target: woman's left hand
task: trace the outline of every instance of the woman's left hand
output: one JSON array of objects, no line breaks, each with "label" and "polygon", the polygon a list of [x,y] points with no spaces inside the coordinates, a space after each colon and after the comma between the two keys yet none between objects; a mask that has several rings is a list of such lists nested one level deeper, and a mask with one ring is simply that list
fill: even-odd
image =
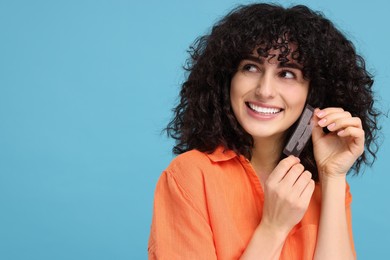
[{"label": "woman's left hand", "polygon": [[[352,116],[349,112],[345,111],[341,108],[332,108],[316,109],[313,116],[314,124],[312,135],[314,154],[320,176],[320,177],[342,177],[347,173],[359,156],[361,156],[364,151],[364,144],[365,136],[360,118]],[[326,133],[321,129],[325,127],[330,131],[330,133]]]}]

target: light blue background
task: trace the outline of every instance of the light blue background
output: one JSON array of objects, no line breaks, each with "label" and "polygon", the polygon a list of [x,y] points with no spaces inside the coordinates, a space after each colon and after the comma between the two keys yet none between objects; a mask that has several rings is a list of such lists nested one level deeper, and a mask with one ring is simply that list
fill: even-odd
[{"label": "light blue background", "polygon": [[[146,259],[154,188],[159,175],[172,158],[171,152],[172,142],[159,132],[168,121],[184,74],[181,68],[187,56],[186,49],[196,37],[208,31],[211,25],[237,4],[248,1],[144,1],[79,0],[75,1],[42,1],[0,0],[0,260],[33,259]],[[389,60],[390,24],[387,1],[307,1],[300,2],[322,11],[338,25],[356,44],[358,49],[367,60],[367,66],[376,76],[375,90],[381,102],[379,106],[384,110],[389,110],[390,94],[389,82],[390,76]],[[353,222],[356,247],[360,259],[382,259],[389,254],[390,214],[388,195],[390,179],[388,163],[390,156],[389,139],[385,139],[376,164],[361,177],[349,179],[353,195]],[[383,117],[383,136],[388,136],[390,127],[388,119]]]}]

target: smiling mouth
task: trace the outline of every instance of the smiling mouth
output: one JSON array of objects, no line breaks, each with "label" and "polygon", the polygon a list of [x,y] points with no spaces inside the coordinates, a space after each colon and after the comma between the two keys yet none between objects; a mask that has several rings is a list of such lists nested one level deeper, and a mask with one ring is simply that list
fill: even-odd
[{"label": "smiling mouth", "polygon": [[279,108],[263,107],[256,105],[252,103],[247,102],[244,104],[246,104],[248,108],[257,113],[259,113],[267,115],[271,115],[279,113],[284,109]]}]

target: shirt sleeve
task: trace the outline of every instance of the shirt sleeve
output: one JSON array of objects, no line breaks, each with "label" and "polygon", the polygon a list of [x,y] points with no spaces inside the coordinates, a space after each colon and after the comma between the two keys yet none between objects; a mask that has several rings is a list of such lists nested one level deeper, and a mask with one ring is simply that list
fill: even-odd
[{"label": "shirt sleeve", "polygon": [[149,259],[217,259],[214,245],[212,232],[207,215],[206,202],[201,200],[205,198],[204,192],[201,188],[198,190],[200,194],[193,194],[194,187],[191,188],[191,192],[185,189],[187,184],[180,184],[171,172],[164,171],[157,184],[154,201],[153,217],[151,230],[148,247],[148,253]]}]

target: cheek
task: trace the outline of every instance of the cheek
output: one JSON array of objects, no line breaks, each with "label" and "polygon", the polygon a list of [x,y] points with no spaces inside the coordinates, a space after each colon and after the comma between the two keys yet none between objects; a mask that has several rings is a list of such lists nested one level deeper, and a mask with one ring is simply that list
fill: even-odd
[{"label": "cheek", "polygon": [[236,103],[237,103],[239,98],[240,98],[240,94],[239,89],[237,80],[238,81],[236,76],[234,76],[231,81],[230,90],[230,101],[233,108],[233,110]]},{"label": "cheek", "polygon": [[299,106],[302,105],[302,108],[306,102],[308,95],[308,87],[304,86],[299,86],[298,88],[292,89],[288,92],[286,96],[288,97],[292,104]]},{"label": "cheek", "polygon": [[230,89],[230,93],[231,99],[233,99],[237,100],[244,97],[246,95],[253,90],[256,86],[256,79],[246,76],[241,73],[237,72],[232,78],[231,80]]}]

